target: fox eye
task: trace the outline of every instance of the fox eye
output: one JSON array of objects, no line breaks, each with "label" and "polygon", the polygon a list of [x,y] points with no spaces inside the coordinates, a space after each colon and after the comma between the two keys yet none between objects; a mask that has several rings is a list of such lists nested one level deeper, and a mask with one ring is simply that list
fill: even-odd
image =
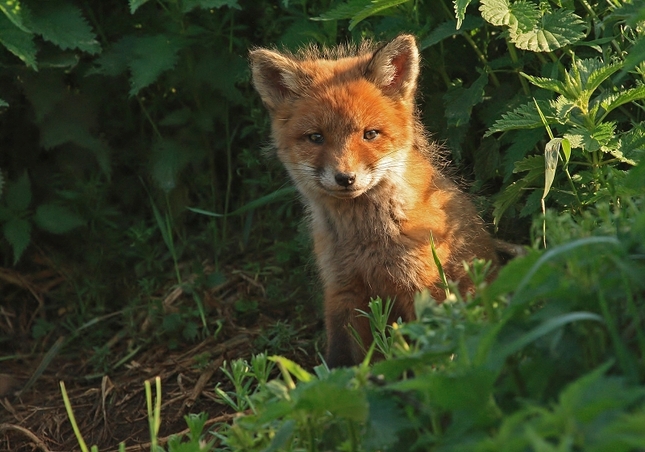
[{"label": "fox eye", "polygon": [[308,135],[309,140],[314,143],[319,144],[324,142],[324,138],[322,134],[318,133],[313,133]]},{"label": "fox eye", "polygon": [[370,141],[375,139],[379,134],[380,133],[376,130],[368,130],[364,132],[364,137],[363,135],[364,140]]}]

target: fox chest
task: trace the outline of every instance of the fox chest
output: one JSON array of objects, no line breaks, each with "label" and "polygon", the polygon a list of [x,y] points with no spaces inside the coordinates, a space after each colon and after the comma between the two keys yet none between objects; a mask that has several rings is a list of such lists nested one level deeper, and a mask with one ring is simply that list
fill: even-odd
[{"label": "fox chest", "polygon": [[397,206],[368,204],[330,211],[312,209],[312,227],[314,235],[316,257],[324,284],[336,287],[348,287],[359,281],[369,291],[368,295],[385,297],[418,291],[428,285],[428,262],[426,258],[428,242],[417,242],[406,236],[402,226],[405,217]]}]

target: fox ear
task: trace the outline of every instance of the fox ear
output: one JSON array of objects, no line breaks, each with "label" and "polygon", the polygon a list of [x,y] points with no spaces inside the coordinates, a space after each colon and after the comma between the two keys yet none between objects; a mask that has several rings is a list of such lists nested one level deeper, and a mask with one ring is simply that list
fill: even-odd
[{"label": "fox ear", "polygon": [[269,110],[273,110],[281,103],[290,97],[296,96],[306,88],[308,78],[300,69],[295,61],[277,52],[266,49],[257,49],[250,52],[249,56],[251,65],[253,84],[255,88],[258,92],[263,102]]},{"label": "fox ear", "polygon": [[401,35],[376,51],[367,66],[365,77],[377,85],[386,95],[407,100],[414,95],[419,69],[419,54],[415,38],[411,35]]}]

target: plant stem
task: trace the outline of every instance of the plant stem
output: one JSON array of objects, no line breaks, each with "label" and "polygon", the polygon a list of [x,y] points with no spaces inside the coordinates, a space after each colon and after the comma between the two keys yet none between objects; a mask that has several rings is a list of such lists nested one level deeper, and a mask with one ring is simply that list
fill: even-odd
[{"label": "plant stem", "polygon": [[530,88],[526,79],[520,74],[519,59],[514,45],[510,42],[508,38],[506,38],[506,42],[512,62],[514,63],[514,71],[517,75],[519,79],[522,86],[523,91],[527,96],[530,95]]}]

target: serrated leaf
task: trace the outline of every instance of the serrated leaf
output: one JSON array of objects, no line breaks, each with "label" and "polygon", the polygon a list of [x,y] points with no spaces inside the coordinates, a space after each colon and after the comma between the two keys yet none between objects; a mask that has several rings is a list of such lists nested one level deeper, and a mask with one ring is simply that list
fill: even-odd
[{"label": "serrated leaf", "polygon": [[482,18],[493,25],[500,26],[509,25],[511,13],[510,6],[510,2],[507,0],[482,0],[479,9],[482,15]]},{"label": "serrated leaf", "polygon": [[37,50],[33,39],[33,35],[18,28],[4,15],[0,13],[0,43],[32,69],[37,70],[36,57]]},{"label": "serrated leaf", "polygon": [[464,20],[467,7],[471,2],[471,0],[454,0],[454,8],[456,20],[456,28],[457,30],[461,29]]},{"label": "serrated leaf", "polygon": [[599,67],[593,67],[593,70],[587,74],[586,71],[581,71],[581,78],[583,82],[583,89],[589,91],[590,93],[596,90],[601,84],[622,67],[622,63],[617,62],[605,63],[604,61],[597,59],[576,60],[576,64],[586,68],[586,62],[592,61],[597,62]]},{"label": "serrated leaf", "polygon": [[130,95],[135,95],[142,89],[155,82],[162,73],[173,68],[178,60],[178,52],[185,45],[176,38],[162,34],[157,35],[134,38],[132,53],[132,58],[129,62],[129,67],[131,71],[131,86]]},{"label": "serrated leaf", "polygon": [[12,248],[14,256],[14,265],[18,262],[25,249],[26,249],[30,242],[31,236],[31,224],[26,219],[15,218],[6,222],[3,226],[3,230],[4,238],[8,241]]},{"label": "serrated leaf", "polygon": [[[497,132],[502,132],[515,129],[531,129],[543,126],[543,123],[533,101],[518,107],[511,112],[503,114],[501,119],[496,120],[483,137],[487,137]],[[551,124],[558,122],[554,116],[553,108],[548,101],[537,101],[548,123]]]},{"label": "serrated leaf", "polygon": [[23,4],[18,0],[0,0],[0,9],[4,14],[5,17],[10,20],[13,25],[18,28],[22,31],[26,33],[31,33],[31,32],[24,22],[24,14],[25,8]]},{"label": "serrated leaf", "polygon": [[85,221],[78,215],[67,208],[57,204],[50,203],[40,205],[36,210],[34,217],[35,223],[43,230],[56,234],[63,234],[84,225]]},{"label": "serrated leaf", "polygon": [[510,8],[511,10],[511,15],[509,19],[509,28],[524,32],[532,30],[540,19],[542,14],[538,6],[531,1],[520,0],[513,3]]},{"label": "serrated leaf", "polygon": [[637,100],[645,99],[645,85],[640,86],[621,91],[613,95],[606,98],[601,101],[601,107],[608,113],[618,107],[627,103],[636,101]]},{"label": "serrated leaf", "polygon": [[242,9],[237,0],[184,0],[182,7],[182,11],[185,13],[190,11],[196,8],[207,9],[218,9],[227,6],[228,8],[240,10]]},{"label": "serrated leaf", "polygon": [[31,203],[32,198],[31,185],[28,173],[25,171],[19,179],[7,186],[5,198],[6,202],[8,208],[15,212],[25,211]]},{"label": "serrated leaf", "polygon": [[598,124],[591,130],[577,126],[571,128],[564,135],[565,138],[570,141],[572,147],[576,148],[580,148],[587,152],[594,152],[607,145],[614,135],[616,124],[612,122]]},{"label": "serrated leaf", "polygon": [[559,93],[559,94],[566,95],[567,91],[565,84],[561,81],[554,79],[542,77],[537,77],[529,75],[523,72],[520,72],[520,75],[527,79],[530,83],[543,89]]},{"label": "serrated leaf", "polygon": [[110,48],[102,53],[94,62],[95,66],[88,71],[88,75],[97,74],[112,76],[116,76],[125,72],[128,68],[129,62],[134,58],[133,53],[133,49],[137,38],[133,36],[124,36]]},{"label": "serrated leaf", "polygon": [[584,23],[581,18],[571,11],[562,9],[559,9],[552,12],[545,13],[532,30],[524,31],[519,28],[510,28],[510,39],[518,48],[535,52],[551,52],[567,45],[575,43],[584,37]]},{"label": "serrated leaf", "polygon": [[100,52],[101,48],[94,33],[79,9],[70,3],[47,2],[35,9],[30,16],[29,25],[34,32],[41,35],[46,40],[51,42],[64,50],[69,49],[77,49],[92,54],[96,54]]},{"label": "serrated leaf", "polygon": [[136,10],[149,1],[150,0],[129,0],[129,5],[131,14],[135,14]]},{"label": "serrated leaf", "polygon": [[488,82],[488,76],[484,72],[469,88],[457,87],[447,92],[444,96],[445,106],[445,116],[450,127],[456,127],[470,123],[472,108],[483,100],[484,94],[484,89]]}]

